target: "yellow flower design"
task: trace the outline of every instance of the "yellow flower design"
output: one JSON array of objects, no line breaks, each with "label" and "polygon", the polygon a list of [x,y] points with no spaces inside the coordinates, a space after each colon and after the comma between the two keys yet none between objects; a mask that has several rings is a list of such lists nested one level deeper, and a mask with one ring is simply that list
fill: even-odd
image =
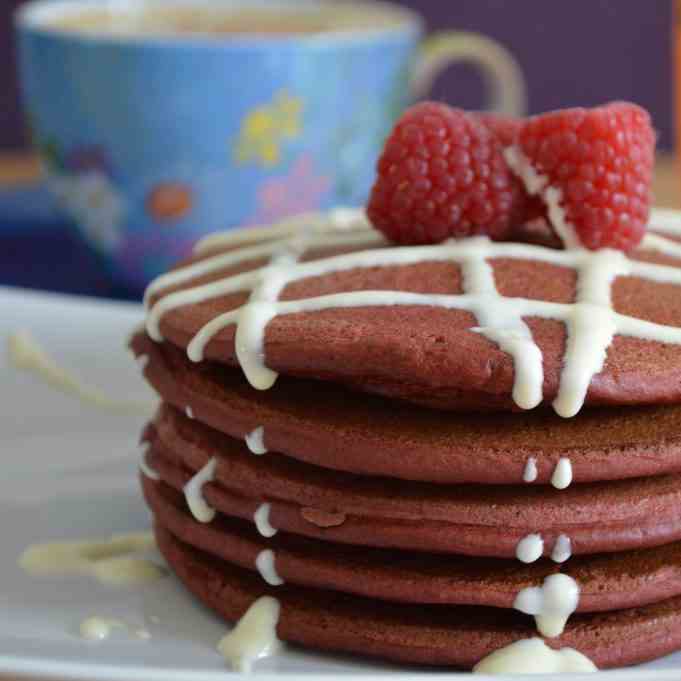
[{"label": "yellow flower design", "polygon": [[303,104],[299,98],[290,96],[285,90],[276,94],[273,100],[269,103],[253,109],[243,119],[235,151],[235,158],[238,163],[244,163],[254,161],[266,167],[276,166],[281,161],[281,146],[284,141],[294,139],[300,135]]}]

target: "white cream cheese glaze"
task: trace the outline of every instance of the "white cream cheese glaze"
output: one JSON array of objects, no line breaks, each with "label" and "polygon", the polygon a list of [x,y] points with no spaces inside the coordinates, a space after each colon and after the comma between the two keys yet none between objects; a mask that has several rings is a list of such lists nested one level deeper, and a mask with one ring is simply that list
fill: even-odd
[{"label": "white cream cheese glaze", "polygon": [[213,480],[217,466],[217,459],[213,457],[206,463],[204,467],[193,476],[186,484],[183,489],[186,501],[192,514],[197,521],[204,523],[209,523],[215,518],[215,510],[207,504],[203,495],[203,485]]},{"label": "white cream cheese glaze", "polygon": [[523,481],[527,483],[533,482],[537,479],[538,473],[536,463],[536,459],[533,457],[529,457],[526,463],[523,473]]},{"label": "white cream cheese glaze", "polygon": [[19,560],[19,565],[29,574],[37,576],[60,575],[88,575],[103,583],[124,586],[153,581],[166,575],[166,571],[150,560],[134,555],[155,548],[156,544],[152,534],[145,532],[115,535],[106,540],[53,542],[29,546],[23,553]]},{"label": "white cream cheese glaze", "polygon": [[557,637],[562,633],[569,616],[578,608],[580,588],[573,578],[563,573],[557,573],[548,576],[540,587],[528,587],[522,590],[517,594],[513,607],[526,614],[534,616],[539,632],[546,637]]},{"label": "white cream cheese glaze", "polygon": [[143,628],[133,628],[123,621],[115,618],[98,616],[92,616],[82,621],[79,628],[80,636],[86,640],[101,641],[108,639],[112,634],[117,629],[125,632],[134,638],[142,640],[147,640],[151,637],[149,632]]},{"label": "white cream cheese glaze", "polygon": [[275,562],[276,558],[274,551],[270,549],[265,549],[260,552],[256,558],[255,565],[260,575],[266,583],[272,586],[278,586],[284,584],[284,580],[279,575],[276,570]]},{"label": "white cream cheese glaze", "polygon": [[254,602],[234,627],[218,644],[218,650],[233,669],[240,672],[247,673],[251,672],[253,665],[258,659],[275,654],[280,649],[281,644],[276,634],[276,629],[280,614],[280,605],[277,599],[267,596],[262,596]]},{"label": "white cream cheese glaze", "polygon": [[517,641],[491,653],[474,667],[473,672],[477,674],[534,674],[573,673],[596,672],[597,668],[589,658],[572,648],[552,649],[540,638],[532,638]]},{"label": "white cream cheese glaze", "polygon": [[254,522],[259,533],[266,538],[270,538],[276,534],[278,530],[271,525],[269,518],[271,507],[270,503],[265,502],[258,507],[254,514]]},{"label": "white cream cheese glaze", "polygon": [[554,488],[561,490],[566,489],[571,484],[573,476],[572,471],[572,467],[570,459],[562,456],[557,463],[551,478],[551,483]]},{"label": "white cream cheese glaze", "polygon": [[552,549],[551,558],[555,563],[562,563],[566,561],[571,557],[572,553],[571,540],[566,534],[560,534],[557,538]]},{"label": "white cream cheese glaze", "polygon": [[516,546],[516,555],[517,559],[524,563],[532,563],[539,559],[543,553],[544,543],[540,534],[534,533],[526,536],[521,539]]},{"label": "white cream cheese glaze", "polygon": [[154,481],[159,481],[160,477],[159,473],[153,468],[148,464],[147,458],[149,451],[150,447],[148,443],[143,443],[142,448],[141,455],[139,463],[139,467],[142,473],[148,478]]},{"label": "white cream cheese glaze", "polygon": [[96,387],[87,385],[74,374],[54,361],[31,333],[27,330],[20,330],[7,335],[7,350],[9,362],[16,368],[31,373],[53,388],[78,399],[82,403],[113,411],[138,414],[150,413],[156,406],[151,402],[140,402],[132,400],[119,400],[111,397],[104,391]]},{"label": "white cream cheese glaze", "polygon": [[256,455],[261,455],[267,453],[267,449],[264,443],[264,426],[259,426],[245,436],[245,442],[249,450]]}]

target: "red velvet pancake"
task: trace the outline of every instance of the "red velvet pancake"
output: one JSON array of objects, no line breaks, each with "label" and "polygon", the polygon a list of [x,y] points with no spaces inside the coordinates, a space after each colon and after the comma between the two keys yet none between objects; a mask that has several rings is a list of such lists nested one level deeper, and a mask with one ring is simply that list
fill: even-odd
[{"label": "red velvet pancake", "polygon": [[184,411],[188,405],[197,419],[239,440],[257,427],[263,426],[267,448],[318,466],[358,473],[437,482],[520,483],[528,457],[536,459],[537,483],[548,483],[560,457],[570,457],[575,482],[637,477],[681,471],[681,406],[644,407],[621,409],[590,409],[582,411],[576,419],[564,419],[547,410],[506,414],[446,414],[373,396],[360,396],[331,384],[282,377],[269,391],[252,390],[239,371],[211,362],[194,364],[170,344],[156,344],[143,333],[137,333],[131,342],[135,353],[150,358],[144,374],[165,401]]},{"label": "red velvet pancake", "polygon": [[681,542],[646,550],[575,558],[561,565],[545,560],[529,565],[517,561],[436,554],[417,554],[327,543],[281,532],[272,538],[265,539],[254,529],[253,524],[222,516],[211,523],[200,523],[191,516],[181,494],[161,482],[143,478],[142,483],[147,501],[157,523],[170,531],[182,542],[240,567],[255,571],[257,557],[262,550],[271,549],[275,555],[276,573],[288,583],[345,592],[372,598],[402,602],[489,606],[512,609],[515,597],[521,589],[541,584],[545,577],[559,571],[572,576],[580,586],[579,612],[602,611],[638,607],[681,595]]},{"label": "red velvet pancake", "polygon": [[[681,502],[681,485],[678,476],[658,476],[650,478],[575,485],[560,492],[548,486],[522,486],[443,485],[364,477],[312,467],[274,453],[256,457],[242,444],[166,406],[160,410],[148,438],[152,444],[152,463],[169,485],[179,489],[214,456],[218,461],[214,482],[203,487],[207,502],[228,515],[249,519],[263,500],[271,503],[273,525],[293,533],[344,543],[483,556],[514,557],[519,540],[531,533],[542,533],[545,555],[549,555],[559,534],[570,536],[573,554],[608,552],[662,545],[681,539],[681,520],[677,511]],[[304,510],[310,508],[343,516],[343,523],[323,528],[305,518]]]},{"label": "red velvet pancake", "polygon": [[[382,394],[447,410],[506,410],[515,408],[511,396],[515,374],[514,361],[498,345],[472,329],[480,325],[471,311],[430,306],[386,304],[382,306],[326,309],[278,315],[267,324],[265,332],[264,364],[280,373],[344,383],[362,391]],[[681,346],[617,334],[609,348],[603,369],[592,379],[586,404],[656,404],[681,400]],[[286,285],[276,299],[290,301],[352,291],[397,291],[424,294],[463,294],[461,266],[453,262],[426,260],[415,263],[375,266],[372,259],[365,266],[301,278]],[[531,257],[489,257],[497,290],[503,297],[569,304],[574,302],[577,278],[573,267],[540,261],[536,250]],[[666,283],[657,274],[645,277],[638,275],[617,276],[612,285],[613,308],[620,314],[668,326],[681,327],[681,297],[678,283]],[[160,329],[164,337],[183,350],[198,331],[211,320],[246,303],[251,289],[247,284],[210,300],[201,299],[166,312],[160,320]],[[530,315],[525,320],[543,356],[543,402],[550,403],[557,394],[566,346],[566,331],[562,322]],[[249,272],[268,263],[263,258],[242,262],[164,289],[151,296],[151,304],[170,293]],[[235,325],[226,326],[208,344],[205,357],[236,367]],[[679,261],[662,254],[647,252],[642,256],[647,262],[679,265]],[[329,251],[315,249],[301,258],[307,262],[329,255]],[[180,264],[181,268],[217,254],[213,251]]]},{"label": "red velvet pancake", "polygon": [[[220,560],[182,543],[161,525],[156,525],[156,536],[160,550],[177,576],[196,597],[229,621],[236,621],[259,596],[268,595],[277,598],[282,606],[276,633],[281,639],[315,648],[431,665],[449,665],[470,668],[486,655],[516,640],[536,635],[532,619],[516,612],[482,607],[396,604],[329,591],[288,585],[268,587],[258,575]],[[553,647],[571,646],[590,657],[599,668],[634,664],[661,656],[681,647],[681,598],[677,597],[649,606],[604,613],[572,616],[561,638],[546,640]]]}]

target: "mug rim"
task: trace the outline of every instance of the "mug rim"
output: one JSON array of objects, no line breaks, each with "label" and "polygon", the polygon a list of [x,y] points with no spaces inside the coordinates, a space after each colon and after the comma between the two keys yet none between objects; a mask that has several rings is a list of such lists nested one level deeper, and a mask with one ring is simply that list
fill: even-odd
[{"label": "mug rim", "polygon": [[200,47],[215,49],[251,48],[271,45],[276,47],[297,46],[312,46],[319,47],[374,42],[382,38],[413,34],[417,36],[424,32],[424,20],[418,12],[385,0],[279,0],[232,0],[228,3],[221,0],[144,0],[144,5],[166,8],[171,4],[179,6],[216,7],[223,9],[245,7],[249,9],[256,7],[295,10],[304,7],[313,9],[340,8],[367,12],[367,16],[380,14],[396,20],[384,26],[374,27],[329,28],[315,33],[278,34],[251,32],[216,36],[209,34],[192,33],[182,34],[174,33],[120,34],[59,28],[49,24],[49,19],[66,11],[104,6],[123,11],[130,6],[128,0],[60,0],[30,0],[14,12],[14,24],[16,29],[70,42],[159,48]]}]

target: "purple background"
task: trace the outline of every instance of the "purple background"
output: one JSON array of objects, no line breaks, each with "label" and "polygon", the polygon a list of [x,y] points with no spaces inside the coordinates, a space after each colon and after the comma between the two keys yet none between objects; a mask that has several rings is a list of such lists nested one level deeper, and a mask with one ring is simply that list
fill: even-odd
[{"label": "purple background", "polygon": [[[672,142],[672,125],[671,0],[402,0],[402,4],[413,7],[425,15],[430,29],[457,28],[483,32],[502,42],[516,55],[524,70],[529,84],[531,112],[571,105],[591,105],[614,99],[631,99],[651,110],[660,135],[660,146],[670,147]],[[26,144],[18,101],[11,42],[11,12],[22,0],[0,0],[0,148],[15,148]],[[444,75],[435,86],[434,97],[468,108],[478,108],[482,100],[482,89],[474,70],[458,65]]]}]

